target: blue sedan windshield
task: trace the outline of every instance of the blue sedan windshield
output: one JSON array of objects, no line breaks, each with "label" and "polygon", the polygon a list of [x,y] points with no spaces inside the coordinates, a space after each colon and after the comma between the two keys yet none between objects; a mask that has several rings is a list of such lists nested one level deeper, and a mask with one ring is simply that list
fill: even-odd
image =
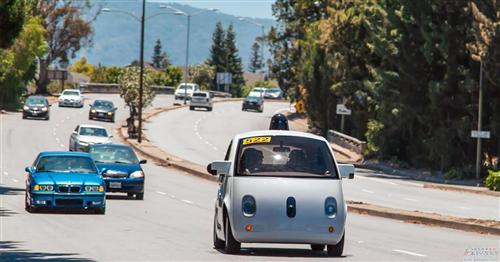
[{"label": "blue sedan windshield", "polygon": [[87,157],[73,156],[45,156],[40,158],[36,166],[36,172],[46,172],[69,173],[90,173],[94,174],[97,173],[97,169],[94,163],[91,159]]}]

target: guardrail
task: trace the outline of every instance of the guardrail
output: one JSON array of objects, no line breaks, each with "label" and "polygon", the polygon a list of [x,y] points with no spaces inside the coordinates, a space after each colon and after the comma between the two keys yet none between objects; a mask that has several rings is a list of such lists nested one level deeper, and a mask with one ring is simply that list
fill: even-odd
[{"label": "guardrail", "polygon": [[232,94],[230,93],[219,91],[209,91],[214,97],[231,98],[232,96]]},{"label": "guardrail", "polygon": [[[80,89],[82,93],[98,93],[117,94],[121,91],[119,91],[119,85],[117,84],[99,83],[85,83],[87,84],[82,84],[80,85]],[[173,94],[175,90],[175,87],[163,86],[153,86],[157,94]]]},{"label": "guardrail", "polygon": [[362,154],[366,147],[366,142],[339,132],[333,130],[329,130],[328,132],[328,136],[327,138],[329,142],[334,143],[340,146],[348,149],[361,155],[363,155]]}]

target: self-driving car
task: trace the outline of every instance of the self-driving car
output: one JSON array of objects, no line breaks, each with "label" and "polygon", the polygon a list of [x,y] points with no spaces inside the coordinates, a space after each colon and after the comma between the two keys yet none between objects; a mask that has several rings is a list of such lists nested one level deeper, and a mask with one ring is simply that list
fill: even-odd
[{"label": "self-driving car", "polygon": [[313,251],[322,251],[326,248],[329,256],[341,256],[344,246],[347,209],[342,190],[342,178],[352,178],[354,174],[354,166],[350,165],[337,164],[332,150],[329,144],[324,138],[311,134],[293,131],[273,130],[265,130],[246,133],[235,136],[231,142],[224,161],[216,161],[207,166],[208,172],[219,177],[219,189],[217,194],[213,227],[213,244],[216,249],[223,249],[227,253],[235,253],[239,251],[242,243],[283,243],[310,244]]},{"label": "self-driving car", "polygon": [[100,173],[91,157],[88,153],[65,152],[42,152],[37,157],[32,166],[26,167],[25,171],[28,173],[26,181],[25,207],[27,211],[34,212],[42,208],[69,208],[90,209],[100,214],[104,214],[106,206],[105,193],[105,184]]},{"label": "self-driving car", "polygon": [[144,186],[145,176],[140,164],[145,164],[147,160],[139,160],[130,146],[115,144],[102,144],[100,145],[92,145],[89,151],[97,166],[103,173],[103,178],[106,184],[107,192],[114,192],[127,193],[129,197],[135,196],[136,199],[143,200],[144,196]]},{"label": "self-driving car", "polygon": [[46,97],[40,96],[29,96],[26,100],[24,105],[23,108],[22,118],[25,119],[29,117],[32,118],[41,118],[47,120],[51,119],[50,118],[50,106],[48,101]]},{"label": "self-driving car", "polygon": [[105,120],[113,122],[115,122],[115,113],[117,109],[114,105],[113,102],[105,100],[95,100],[92,104],[88,105],[90,106],[89,113],[89,120],[95,119],[96,120]]}]

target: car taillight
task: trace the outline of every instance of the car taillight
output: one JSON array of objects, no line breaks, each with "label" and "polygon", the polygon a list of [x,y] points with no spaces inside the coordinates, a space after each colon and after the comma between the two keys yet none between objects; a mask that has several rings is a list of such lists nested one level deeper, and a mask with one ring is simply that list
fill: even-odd
[{"label": "car taillight", "polygon": [[253,197],[249,195],[245,195],[242,199],[242,210],[244,215],[248,217],[254,216],[256,212],[256,203],[254,197]]},{"label": "car taillight", "polygon": [[336,216],[337,212],[337,204],[336,199],[332,197],[328,197],[325,201],[325,213],[327,216],[332,218]]}]

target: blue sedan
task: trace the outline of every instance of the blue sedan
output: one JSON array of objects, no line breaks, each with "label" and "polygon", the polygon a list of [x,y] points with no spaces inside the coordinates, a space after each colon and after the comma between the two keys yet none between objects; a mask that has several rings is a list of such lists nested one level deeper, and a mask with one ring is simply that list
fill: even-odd
[{"label": "blue sedan", "polygon": [[107,192],[115,192],[126,193],[130,197],[134,196],[138,200],[143,200],[144,196],[144,186],[145,176],[140,164],[146,164],[146,160],[139,160],[131,147],[126,145],[114,144],[96,144],[91,146],[89,151],[97,166],[103,173],[103,178],[106,184]]},{"label": "blue sedan", "polygon": [[25,209],[29,212],[34,212],[41,208],[73,208],[90,209],[99,214],[104,214],[106,205],[105,194],[105,184],[100,173],[91,157],[88,153],[64,152],[41,152],[34,162],[33,166],[26,167],[26,171],[28,175],[26,182]]}]

